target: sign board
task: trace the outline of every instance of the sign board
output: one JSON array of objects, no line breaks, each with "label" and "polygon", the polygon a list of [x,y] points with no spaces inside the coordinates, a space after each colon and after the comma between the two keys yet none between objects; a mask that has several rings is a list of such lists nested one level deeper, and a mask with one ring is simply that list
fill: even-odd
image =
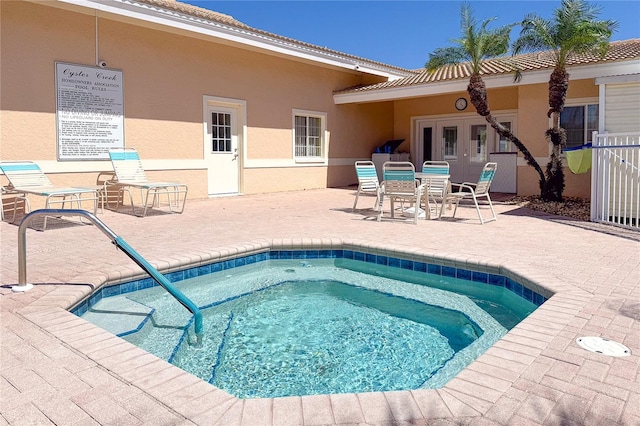
[{"label": "sign board", "polygon": [[90,66],[56,62],[57,160],[109,160],[109,148],[124,148],[124,114],[123,91],[123,71]]}]

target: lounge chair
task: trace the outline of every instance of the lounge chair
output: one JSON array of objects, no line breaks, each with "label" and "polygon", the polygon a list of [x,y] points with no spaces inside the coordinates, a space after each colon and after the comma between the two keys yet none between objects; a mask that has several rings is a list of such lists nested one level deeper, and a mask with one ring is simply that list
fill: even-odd
[{"label": "lounge chair", "polygon": [[[473,183],[465,182],[461,184],[451,184],[452,190],[446,194],[443,204],[447,202],[455,203],[455,208],[453,214],[454,218],[460,201],[466,199],[472,199],[479,217],[481,224],[488,222],[498,220],[493,208],[491,199],[489,193],[490,187],[495,175],[497,163],[490,162],[485,164],[477,183]],[[491,211],[492,217],[488,219],[483,219],[478,202],[479,198],[485,198],[488,202]],[[443,209],[441,207],[440,214],[441,218]]]},{"label": "lounge chair", "polygon": [[[377,220],[380,221],[383,214],[383,201],[385,196],[389,198],[391,203],[391,217],[395,219],[395,202],[400,201],[403,208],[403,214],[413,216],[416,225],[420,214],[421,198],[425,190],[425,186],[416,180],[414,165],[410,162],[385,162],[383,165],[383,181],[380,187],[379,194],[379,210]],[[408,209],[404,209],[405,201],[412,207]]]},{"label": "lounge chair", "polygon": [[444,206],[443,201],[449,188],[450,166],[448,162],[444,161],[425,161],[422,166],[422,171],[416,175],[426,187],[426,193],[422,200],[425,205],[425,209],[427,213],[427,218],[431,217],[430,202],[434,202],[437,217],[441,217],[438,211],[438,200],[440,203],[440,211]]},{"label": "lounge chair", "polygon": [[[89,202],[93,203],[93,213],[96,214],[98,202],[98,192],[96,188],[73,187],[55,187],[36,163],[31,161],[6,161],[0,163],[0,170],[3,172],[9,183],[3,190],[4,193],[8,193],[17,194],[20,199],[24,202],[24,213],[30,212],[30,206],[28,195],[33,195],[45,197],[45,208],[49,209],[59,205],[63,210],[67,205],[73,208],[82,209],[83,202]],[[47,218],[45,217],[42,231],[46,229]],[[14,202],[14,221],[15,219],[15,211],[17,204]]]},{"label": "lounge chair", "polygon": [[352,211],[355,211],[360,194],[371,194],[376,196],[376,201],[373,208],[377,210],[380,184],[379,183],[375,166],[372,161],[355,161],[355,167],[358,180],[358,188],[356,193]]},{"label": "lounge chair", "polygon": [[187,185],[176,182],[154,182],[148,181],[137,150],[129,148],[110,149],[109,154],[115,174],[115,179],[107,183],[105,187],[106,192],[114,186],[118,189],[118,202],[116,208],[124,202],[124,193],[128,193],[131,204],[132,213],[135,214],[134,197],[129,188],[139,189],[143,208],[142,217],[146,216],[149,207],[160,207],[162,195],[166,196],[166,204],[170,212],[183,213],[188,189]]}]

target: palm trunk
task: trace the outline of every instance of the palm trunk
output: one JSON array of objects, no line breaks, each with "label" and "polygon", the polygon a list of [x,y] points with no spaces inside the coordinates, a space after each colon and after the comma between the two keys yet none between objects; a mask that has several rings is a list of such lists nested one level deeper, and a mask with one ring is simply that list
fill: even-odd
[{"label": "palm trunk", "polygon": [[471,101],[479,115],[483,116],[493,129],[502,137],[510,140],[523,155],[527,164],[533,167],[539,175],[539,185],[542,193],[547,181],[544,172],[540,166],[523,143],[507,128],[499,123],[491,114],[487,100],[487,93],[485,83],[480,75],[475,74],[471,76],[469,84],[467,88]]},{"label": "palm trunk", "polygon": [[566,142],[566,133],[560,126],[560,114],[563,109],[569,84],[569,75],[563,66],[558,65],[554,69],[549,81],[549,107],[548,115],[552,120],[552,128],[546,132],[547,139],[552,145],[552,150],[546,172],[546,184],[543,188],[542,195],[543,200],[556,201],[562,201],[562,195],[564,190],[565,182],[564,174],[561,157],[561,150]]},{"label": "palm trunk", "polygon": [[558,65],[554,69],[550,77],[549,84],[549,106],[550,108],[547,114],[549,118],[554,114],[558,114],[558,117],[554,117],[554,128],[557,128],[559,120],[559,115],[563,108],[566,100],[566,95],[569,85],[569,75],[565,70],[564,66]]}]

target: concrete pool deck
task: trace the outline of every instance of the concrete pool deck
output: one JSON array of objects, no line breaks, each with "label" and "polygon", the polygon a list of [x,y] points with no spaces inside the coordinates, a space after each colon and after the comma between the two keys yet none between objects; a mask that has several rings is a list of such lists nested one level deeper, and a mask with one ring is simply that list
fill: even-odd
[{"label": "concrete pool deck", "polygon": [[[302,425],[349,424],[395,425],[410,424],[519,425],[640,424],[640,244],[638,234],[606,226],[579,223],[506,204],[497,204],[498,221],[480,225],[473,207],[460,206],[456,220],[407,221],[375,220],[372,197],[361,197],[357,212],[351,212],[354,189],[329,189],[188,201],[183,215],[156,214],[140,219],[124,212],[105,211],[97,217],[146,258],[160,268],[203,262],[212,257],[274,246],[311,246],[326,248],[351,244],[378,250],[388,250],[479,267],[504,268],[555,293],[552,298],[441,389],[240,400],[90,324],[64,310],[106,280],[119,280],[141,271],[94,226],[48,224],[45,232],[27,230],[27,276],[35,289],[23,294],[11,293],[11,285],[18,283],[17,226],[1,222],[0,352],[0,425],[43,424],[145,424]],[[627,357],[611,357],[584,350],[574,342],[580,336],[599,336],[625,344],[633,353]]]}]

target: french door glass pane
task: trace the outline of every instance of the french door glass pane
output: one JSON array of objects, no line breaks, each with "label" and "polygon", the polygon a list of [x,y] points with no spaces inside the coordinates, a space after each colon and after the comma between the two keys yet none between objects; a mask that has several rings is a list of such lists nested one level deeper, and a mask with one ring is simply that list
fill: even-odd
[{"label": "french door glass pane", "polygon": [[[503,137],[496,133],[497,134],[499,139],[498,144],[498,152],[512,152],[512,143],[507,139]],[[510,130],[511,128],[511,123],[509,122],[501,122],[500,124]]]},{"label": "french door glass pane", "polygon": [[487,125],[471,125],[471,136],[469,153],[471,162],[484,163],[487,159]]},{"label": "french door glass pane", "polygon": [[456,160],[458,156],[457,153],[457,126],[452,126],[448,127],[444,127],[443,130],[444,154],[444,160]]}]

